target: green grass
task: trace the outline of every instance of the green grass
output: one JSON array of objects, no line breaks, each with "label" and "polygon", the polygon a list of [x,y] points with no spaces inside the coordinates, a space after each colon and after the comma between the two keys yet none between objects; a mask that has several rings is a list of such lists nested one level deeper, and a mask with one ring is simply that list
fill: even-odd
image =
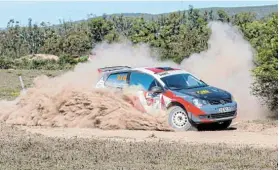
[{"label": "green grass", "polygon": [[21,88],[20,82],[19,80],[19,76],[22,76],[23,81],[26,88],[32,86],[34,78],[38,77],[36,76],[45,75],[50,77],[54,77],[64,72],[63,71],[55,70],[0,70],[0,99],[5,99],[10,100],[14,99],[20,94]]}]

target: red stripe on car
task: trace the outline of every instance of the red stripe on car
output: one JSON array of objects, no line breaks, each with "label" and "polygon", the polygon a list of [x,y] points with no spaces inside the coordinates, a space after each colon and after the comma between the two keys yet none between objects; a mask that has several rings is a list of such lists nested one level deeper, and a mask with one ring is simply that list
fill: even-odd
[{"label": "red stripe on car", "polygon": [[164,94],[165,96],[170,98],[173,102],[174,101],[178,102],[183,105],[186,110],[187,111],[191,113],[195,116],[205,115],[205,113],[200,109],[191,103],[187,101],[182,98],[177,96],[172,92],[168,90],[168,92],[167,90]]},{"label": "red stripe on car", "polygon": [[166,70],[155,68],[146,68],[146,69],[151,71],[155,73],[165,72],[164,71]]},{"label": "red stripe on car", "polygon": [[176,68],[171,68],[174,70],[180,70],[182,69]]}]

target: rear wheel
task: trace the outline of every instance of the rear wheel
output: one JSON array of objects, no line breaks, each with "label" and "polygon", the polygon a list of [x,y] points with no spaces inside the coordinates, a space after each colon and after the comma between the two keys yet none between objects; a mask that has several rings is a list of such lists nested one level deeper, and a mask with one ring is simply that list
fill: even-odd
[{"label": "rear wheel", "polygon": [[168,109],[169,120],[168,121],[170,126],[176,130],[181,131],[194,130],[194,128],[191,123],[185,110],[179,106],[173,106]]}]

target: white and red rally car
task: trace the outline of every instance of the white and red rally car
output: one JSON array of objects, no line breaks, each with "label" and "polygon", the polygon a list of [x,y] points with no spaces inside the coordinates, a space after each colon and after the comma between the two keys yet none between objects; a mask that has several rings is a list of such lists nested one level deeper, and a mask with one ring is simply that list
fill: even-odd
[{"label": "white and red rally car", "polygon": [[146,67],[140,68],[133,68],[126,66],[116,66],[110,67],[101,68],[97,71],[101,72],[101,77],[95,87],[98,88],[122,88],[126,86],[138,86],[143,87],[138,92],[138,97],[142,107],[138,107],[138,109],[144,112],[156,111],[160,109],[167,110],[170,125],[177,130],[188,130],[193,127],[196,127],[202,124],[211,124],[215,126],[219,129],[225,129],[230,126],[232,120],[237,116],[237,104],[231,94],[226,91],[210,86],[190,73],[180,69],[168,67],[158,67],[150,68]]}]

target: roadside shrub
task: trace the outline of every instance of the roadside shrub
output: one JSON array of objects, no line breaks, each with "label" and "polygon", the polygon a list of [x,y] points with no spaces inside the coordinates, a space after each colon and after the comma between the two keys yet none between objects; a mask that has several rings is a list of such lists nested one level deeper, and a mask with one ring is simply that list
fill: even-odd
[{"label": "roadside shrub", "polygon": [[27,58],[23,58],[21,59],[16,59],[14,62],[13,69],[29,69],[31,64],[30,60],[26,59]]},{"label": "roadside shrub", "polygon": [[89,57],[90,56],[82,56],[77,59],[78,63],[81,62],[87,62]]},{"label": "roadside shrub", "polygon": [[51,70],[56,68],[55,66],[57,62],[54,60],[45,60],[39,59],[37,60],[31,60],[30,65],[30,69],[42,69],[49,70],[49,69]]},{"label": "roadside shrub", "polygon": [[76,65],[78,62],[75,58],[69,55],[64,55],[60,56],[58,61],[59,65],[63,66],[64,65],[68,64],[72,65]]},{"label": "roadside shrub", "polygon": [[27,69],[46,70],[67,70],[71,69],[77,64],[80,62],[84,62],[88,61],[88,56],[83,56],[79,58],[75,58],[71,56],[67,55],[64,55],[60,57],[58,61],[57,61],[53,59],[35,59],[31,60],[26,58],[13,59],[8,57],[0,57],[0,69]]},{"label": "roadside shrub", "polygon": [[10,58],[4,57],[0,57],[0,69],[9,69],[13,68],[14,64],[14,60],[13,60]]}]

